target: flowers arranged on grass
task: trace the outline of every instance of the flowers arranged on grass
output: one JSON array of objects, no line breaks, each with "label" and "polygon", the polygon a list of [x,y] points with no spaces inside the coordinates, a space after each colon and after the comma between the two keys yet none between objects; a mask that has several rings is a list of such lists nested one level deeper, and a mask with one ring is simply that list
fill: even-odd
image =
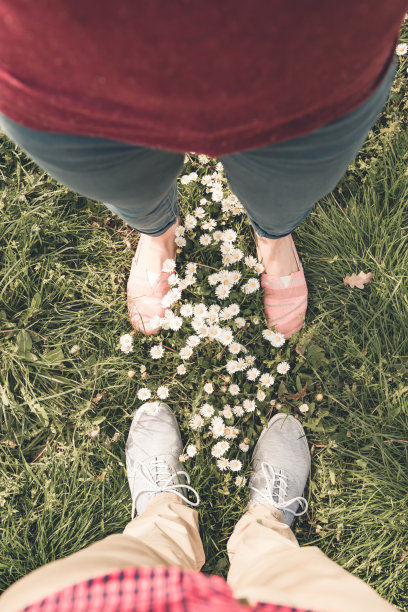
[{"label": "flowers arranged on grass", "polygon": [[[276,401],[279,381],[285,379],[292,366],[281,358],[288,358],[283,335],[268,328],[258,313],[263,312],[259,275],[264,271],[263,264],[247,251],[248,242],[238,230],[246,222],[242,215],[245,210],[234,194],[228,193],[220,162],[212,174],[202,173],[209,170],[208,161],[197,171],[181,176],[180,183],[193,189],[191,211],[176,230],[177,260],[166,259],[162,270],[170,274],[169,290],[162,300],[165,316],[153,318],[151,325],[156,335],[146,336],[147,352],[153,367],[136,394],[141,401],[167,400],[177,414],[179,423],[188,433],[188,441],[180,460],[184,462],[197,457],[206,449],[220,472],[240,472],[248,463],[248,451],[256,442],[262,428],[266,426]],[[132,335],[124,334],[120,339],[121,350],[128,354],[133,351]],[[238,488],[246,481],[240,475],[234,482]],[[306,403],[299,406],[300,413],[306,412]]]}]

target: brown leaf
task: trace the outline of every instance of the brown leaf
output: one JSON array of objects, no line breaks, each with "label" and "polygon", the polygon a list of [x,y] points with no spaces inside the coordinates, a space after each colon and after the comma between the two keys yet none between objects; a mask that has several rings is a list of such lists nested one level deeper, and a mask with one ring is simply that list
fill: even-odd
[{"label": "brown leaf", "polygon": [[298,400],[302,398],[306,395],[306,391],[307,385],[309,383],[306,383],[299,392],[292,394],[287,394],[285,397],[288,399]]},{"label": "brown leaf", "polygon": [[304,356],[305,350],[306,347],[303,345],[297,345],[295,349],[296,353],[301,356]]},{"label": "brown leaf", "polygon": [[365,273],[361,270],[357,276],[354,272],[352,275],[348,275],[343,279],[344,285],[348,285],[352,288],[356,287],[363,290],[365,284],[367,284],[371,281],[373,277],[373,273]]}]

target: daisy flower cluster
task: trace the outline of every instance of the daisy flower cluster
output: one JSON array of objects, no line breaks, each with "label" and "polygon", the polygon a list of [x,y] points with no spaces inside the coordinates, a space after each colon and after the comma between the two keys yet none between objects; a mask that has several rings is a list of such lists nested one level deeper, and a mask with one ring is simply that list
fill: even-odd
[{"label": "daisy flower cluster", "polygon": [[[245,242],[228,223],[243,213],[244,209],[234,194],[229,193],[220,163],[216,164],[214,172],[208,174],[210,158],[199,156],[199,171],[180,176],[181,185],[193,184],[194,204],[176,231],[177,262],[170,258],[163,263],[163,272],[169,273],[169,290],[162,300],[164,315],[152,320],[151,325],[156,334],[149,337],[149,352],[156,372],[166,371],[164,384],[142,386],[136,394],[141,401],[173,399],[176,411],[188,388],[188,406],[179,410],[180,420],[189,433],[189,441],[179,460],[183,462],[198,457],[206,448],[220,472],[239,472],[244,469],[255,429],[261,430],[266,424],[277,393],[277,378],[287,375],[291,368],[287,361],[277,362],[276,354],[285,344],[285,336],[268,328],[255,313],[262,310],[260,276],[264,271],[262,263],[245,251]],[[123,352],[132,352],[132,337],[126,333],[119,341]],[[237,475],[235,483],[239,488],[247,481],[243,475]],[[187,240],[195,246],[183,255]],[[191,251],[196,254],[195,261],[187,261]],[[306,404],[299,409],[304,413]]]}]

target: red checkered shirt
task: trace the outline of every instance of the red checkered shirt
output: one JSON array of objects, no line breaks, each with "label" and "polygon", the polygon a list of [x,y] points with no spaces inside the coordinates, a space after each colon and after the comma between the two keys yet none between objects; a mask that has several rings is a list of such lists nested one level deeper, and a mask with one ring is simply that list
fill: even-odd
[{"label": "red checkered shirt", "polygon": [[269,603],[259,603],[254,606],[241,605],[233,596],[231,588],[223,578],[198,572],[184,571],[176,567],[157,566],[136,568],[132,567],[113,571],[108,574],[87,580],[49,595],[44,599],[23,609],[27,612],[132,612],[199,612],[204,609],[213,612],[256,612],[260,609],[264,612],[305,612],[307,610]]}]

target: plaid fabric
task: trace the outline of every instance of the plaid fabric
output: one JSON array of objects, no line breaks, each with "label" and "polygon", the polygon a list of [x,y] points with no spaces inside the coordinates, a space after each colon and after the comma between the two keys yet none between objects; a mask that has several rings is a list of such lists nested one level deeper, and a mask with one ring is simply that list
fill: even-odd
[{"label": "plaid fabric", "polygon": [[223,578],[196,572],[184,571],[176,567],[155,566],[157,567],[128,568],[114,571],[107,575],[97,577],[66,588],[50,595],[43,600],[24,608],[28,612],[136,612],[199,612],[203,610],[214,612],[291,612],[307,612],[306,610],[271,604],[258,603],[254,606],[244,606],[234,599],[231,589]]}]

